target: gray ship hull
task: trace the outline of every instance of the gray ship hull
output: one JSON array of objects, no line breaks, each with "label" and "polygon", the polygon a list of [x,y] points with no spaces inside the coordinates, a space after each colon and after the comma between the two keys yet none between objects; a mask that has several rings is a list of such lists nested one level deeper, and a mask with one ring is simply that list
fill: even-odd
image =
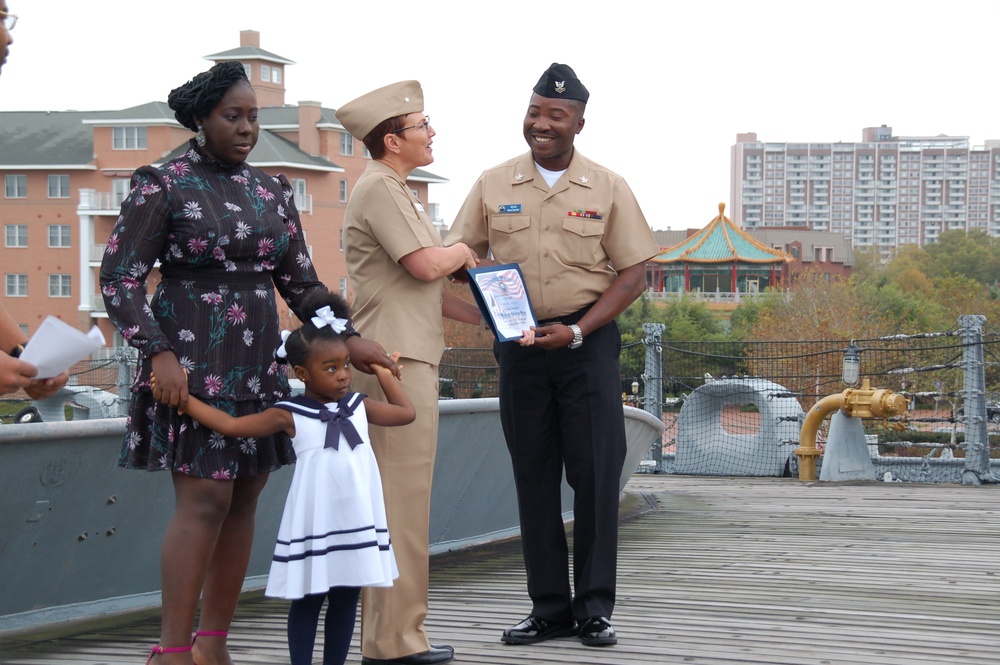
[{"label": "gray ship hull", "polygon": [[[161,538],[174,506],[170,474],[122,470],[116,465],[124,430],[124,418],[0,426],[0,633],[27,630],[85,618],[158,606],[159,602],[159,553]],[[510,464],[499,423],[497,398],[440,401],[440,434],[432,495],[430,537],[432,555],[518,535],[517,507]],[[259,502],[256,534],[246,586],[249,591],[264,585],[291,471],[288,467],[272,474]],[[660,441],[663,424],[645,411],[625,407],[629,450],[621,481],[622,488],[654,443]],[[567,519],[571,519],[571,490],[563,484],[563,507]]]}]

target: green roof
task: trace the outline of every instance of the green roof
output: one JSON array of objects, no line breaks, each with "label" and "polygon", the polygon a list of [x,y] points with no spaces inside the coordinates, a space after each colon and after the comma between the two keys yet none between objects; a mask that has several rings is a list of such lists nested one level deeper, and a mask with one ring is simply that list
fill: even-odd
[{"label": "green roof", "polygon": [[653,262],[666,264],[675,263],[699,263],[703,264],[728,263],[774,264],[794,261],[792,256],[782,251],[770,248],[755,239],[740,229],[723,214],[725,204],[719,203],[719,214],[709,225],[680,243],[669,248],[652,259]]}]

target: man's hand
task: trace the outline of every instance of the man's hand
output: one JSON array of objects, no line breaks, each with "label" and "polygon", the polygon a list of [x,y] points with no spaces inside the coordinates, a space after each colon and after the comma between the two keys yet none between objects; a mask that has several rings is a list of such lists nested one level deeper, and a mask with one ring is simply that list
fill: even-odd
[{"label": "man's hand", "polygon": [[373,374],[372,366],[376,365],[384,367],[390,371],[400,381],[401,375],[400,367],[379,343],[357,336],[350,336],[346,341],[349,351],[351,364],[364,373]]},{"label": "man's hand", "polygon": [[573,340],[573,331],[566,325],[558,323],[547,325],[534,328],[534,345],[544,350],[553,350],[568,347]]}]

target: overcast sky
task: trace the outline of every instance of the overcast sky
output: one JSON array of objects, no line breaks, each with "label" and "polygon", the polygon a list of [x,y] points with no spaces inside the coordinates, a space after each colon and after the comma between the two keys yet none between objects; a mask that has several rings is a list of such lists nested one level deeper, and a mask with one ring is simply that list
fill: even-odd
[{"label": "overcast sky", "polygon": [[[285,69],[286,103],[313,99],[332,109],[369,90],[401,79],[420,79],[435,131],[435,162],[427,169],[450,180],[450,184],[432,186],[431,195],[449,224],[473,182],[484,169],[526,151],[520,125],[533,84],[552,61],[570,64],[591,93],[584,129],[575,142],[578,150],[627,178],[654,229],[701,228],[716,215],[718,202],[729,203],[730,149],[738,132],[756,132],[759,140],[778,142],[860,141],[862,127],[890,125],[896,135],[969,135],[974,145],[999,138],[996,71],[1000,3],[993,0],[736,1],[578,0],[515,2],[420,0],[303,0],[218,2],[214,0],[8,0],[10,11],[21,16],[0,82],[0,110],[107,110],[166,100],[167,92],[209,66],[202,56],[238,47],[240,30],[260,31],[261,48],[298,63]],[[365,33],[372,27],[382,28],[373,38]]]}]

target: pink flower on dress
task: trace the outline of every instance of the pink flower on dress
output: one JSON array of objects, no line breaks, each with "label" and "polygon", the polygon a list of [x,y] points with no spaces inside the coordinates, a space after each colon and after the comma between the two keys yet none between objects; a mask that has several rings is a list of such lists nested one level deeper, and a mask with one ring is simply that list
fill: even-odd
[{"label": "pink flower on dress", "polygon": [[236,324],[241,324],[245,322],[246,318],[246,313],[244,309],[241,305],[234,303],[227,309],[226,316],[227,323]]},{"label": "pink flower on dress", "polygon": [[258,241],[257,256],[262,257],[266,256],[274,250],[275,244],[273,239],[269,238],[265,238]]},{"label": "pink flower on dress", "polygon": [[269,190],[265,188],[261,185],[257,185],[255,189],[255,194],[260,198],[264,200],[269,201],[274,199],[274,194]]},{"label": "pink flower on dress", "polygon": [[222,379],[216,375],[212,374],[205,377],[204,382],[204,388],[207,394],[213,396],[218,395],[221,391],[223,386]]},{"label": "pink flower on dress", "polygon": [[212,292],[210,293],[202,294],[201,299],[205,302],[209,304],[215,305],[219,304],[224,300],[221,294]]},{"label": "pink flower on dress", "polygon": [[212,476],[213,479],[224,479],[222,480],[230,479],[230,474],[228,470],[224,469],[213,471]]},{"label": "pink flower on dress", "polygon": [[105,250],[108,255],[115,254],[118,249],[119,241],[118,233],[116,232],[109,237]]},{"label": "pink flower on dress", "polygon": [[139,331],[139,325],[134,325],[121,331],[122,337],[126,340],[131,340]]},{"label": "pink flower on dress", "polygon": [[202,254],[207,249],[208,241],[200,237],[189,239],[187,244],[188,248],[193,254],[198,255]]},{"label": "pink flower on dress", "polygon": [[173,162],[168,165],[168,169],[178,176],[184,176],[188,174],[190,170],[190,166],[185,162]]}]

